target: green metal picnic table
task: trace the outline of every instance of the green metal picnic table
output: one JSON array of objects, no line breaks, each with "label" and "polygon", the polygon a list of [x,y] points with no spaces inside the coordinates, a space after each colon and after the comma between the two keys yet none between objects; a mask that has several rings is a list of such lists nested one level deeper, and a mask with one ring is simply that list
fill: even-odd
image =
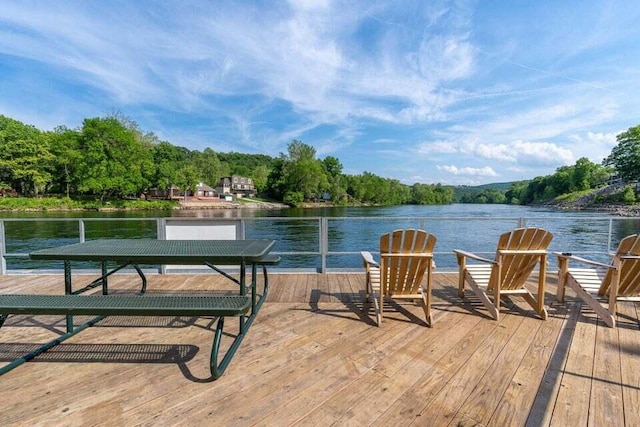
[{"label": "green metal picnic table", "polygon": [[[275,244],[274,240],[163,240],[141,239],[98,239],[89,241],[30,252],[30,258],[36,260],[58,260],[64,262],[65,294],[69,295],[82,293],[101,284],[103,295],[108,294],[108,277],[128,266],[134,267],[142,281],[141,294],[146,291],[147,279],[139,265],[144,264],[203,264],[218,272],[239,285],[240,295],[246,295],[247,289],[251,290],[252,304],[251,323],[266,298],[268,283],[263,261]],[[71,261],[95,261],[101,264],[101,276],[81,289],[72,290]],[[265,288],[258,301],[256,275],[258,265],[262,265],[265,277]],[[238,280],[219,267],[224,265],[239,265],[240,271]],[[246,285],[246,271],[248,264],[251,269],[251,285]],[[72,316],[67,316],[67,332],[71,332],[73,328]],[[108,261],[119,263],[117,267],[108,269]]]},{"label": "green metal picnic table", "polygon": [[[267,297],[268,281],[266,266],[276,264],[280,257],[268,255],[275,244],[274,240],[161,240],[139,239],[99,239],[64,246],[34,251],[29,256],[35,260],[58,260],[64,262],[65,294],[70,298],[57,297],[54,304],[42,295],[22,295],[15,301],[6,297],[0,327],[10,312],[41,313],[65,313],[67,333],[2,369],[3,373],[34,357],[104,318],[105,314],[160,315],[171,315],[177,313],[203,312],[202,307],[194,306],[195,301],[179,296],[172,298],[177,306],[171,307],[171,300],[161,297],[156,300],[144,296],[147,280],[139,265],[176,264],[204,264],[239,285],[239,296],[225,299],[221,297],[209,297],[206,303],[220,316],[212,348],[211,367],[213,377],[218,378],[224,371]],[[130,265],[136,270],[142,281],[142,287],[139,296],[108,296],[108,276]],[[101,276],[82,289],[72,290],[71,263],[81,261],[101,262]],[[217,357],[225,315],[237,315],[240,320],[239,331],[222,362],[218,366]],[[92,313],[101,314],[74,329],[73,314],[82,314]],[[101,285],[103,297],[80,297],[76,295]],[[262,295],[257,294],[257,268],[259,264],[263,267],[264,285]],[[239,266],[239,278],[234,277],[220,267],[230,265]],[[251,270],[251,281],[248,286],[246,276],[248,266]],[[115,262],[117,266],[109,269],[108,262]],[[247,296],[247,289],[251,289],[251,298]],[[249,307],[241,305],[246,299]],[[146,308],[138,307],[142,302]]]}]

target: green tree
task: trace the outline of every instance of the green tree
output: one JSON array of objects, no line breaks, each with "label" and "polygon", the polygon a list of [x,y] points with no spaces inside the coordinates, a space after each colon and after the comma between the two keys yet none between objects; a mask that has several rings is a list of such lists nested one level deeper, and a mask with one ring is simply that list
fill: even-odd
[{"label": "green tree", "polygon": [[70,197],[73,189],[77,186],[78,181],[77,172],[77,166],[81,158],[81,153],[79,150],[79,132],[68,128],[64,126],[59,126],[52,132],[48,134],[50,150],[55,157],[54,182],[57,187],[58,191],[65,193],[67,197]]},{"label": "green tree", "polygon": [[79,148],[82,154],[81,160],[78,166],[79,177],[78,191],[99,195],[102,202],[108,196],[120,196],[134,194],[145,189],[149,183],[146,176],[153,169],[153,165],[150,150],[137,140],[132,131],[124,126],[114,117],[85,119],[83,125],[79,139]]},{"label": "green tree", "polygon": [[49,150],[49,141],[39,130],[32,126],[24,124],[16,120],[0,115],[0,180],[10,187],[20,190],[24,194],[38,195],[45,190],[52,180],[52,173],[54,157]]},{"label": "green tree", "polygon": [[337,204],[346,203],[348,199],[347,196],[345,181],[346,181],[342,172],[343,166],[337,157],[327,156],[322,162],[326,172],[329,186],[328,191],[331,196],[333,202]]},{"label": "green tree", "polygon": [[223,174],[227,169],[223,167],[216,153],[210,148],[205,148],[202,153],[194,152],[193,158],[195,167],[201,180],[212,187],[216,187],[221,178],[226,175]]},{"label": "green tree", "polygon": [[268,178],[270,173],[270,169],[265,165],[258,165],[254,170],[251,177],[252,177],[256,191],[259,194],[265,191],[267,187]]},{"label": "green tree", "polygon": [[271,195],[275,199],[283,200],[285,193],[286,188],[285,175],[285,155],[280,155],[282,156],[275,161],[267,179],[267,193]]},{"label": "green tree", "polygon": [[411,195],[413,203],[424,205],[432,205],[436,204],[436,197],[433,186],[425,184],[415,183],[411,188]]},{"label": "green tree", "polygon": [[278,191],[282,196],[291,192],[302,193],[305,200],[313,199],[329,188],[326,170],[322,162],[315,157],[316,153],[315,148],[300,141],[294,140],[288,146],[288,155],[281,154],[282,162],[281,169],[274,168],[274,172],[282,174],[278,177],[274,176],[272,181],[280,187]]},{"label": "green tree", "polygon": [[602,162],[606,166],[612,166],[621,178],[627,181],[633,181],[640,180],[640,126],[635,126],[620,134],[616,137],[618,144],[613,148],[611,154]]},{"label": "green tree", "polygon": [[505,193],[506,201],[508,204],[519,205],[524,201],[526,192],[527,191],[528,181],[520,181],[512,184],[509,189]]},{"label": "green tree", "polygon": [[624,190],[621,197],[623,202],[627,204],[634,204],[636,201],[635,191],[634,191],[633,187],[629,186],[627,186]]},{"label": "green tree", "polygon": [[180,170],[178,170],[176,177],[178,187],[184,191],[184,199],[186,200],[188,192],[195,193],[196,187],[200,181],[200,177],[198,171],[193,165],[189,164],[184,164]]},{"label": "green tree", "polygon": [[168,189],[177,184],[178,178],[178,172],[184,165],[190,155],[190,151],[185,148],[175,146],[166,141],[162,141],[152,147],[151,153],[155,167],[154,177],[151,181],[152,186],[163,189]]},{"label": "green tree", "polygon": [[283,202],[291,206],[296,207],[300,206],[303,203],[304,199],[304,195],[302,192],[288,191],[285,195],[283,199]]}]

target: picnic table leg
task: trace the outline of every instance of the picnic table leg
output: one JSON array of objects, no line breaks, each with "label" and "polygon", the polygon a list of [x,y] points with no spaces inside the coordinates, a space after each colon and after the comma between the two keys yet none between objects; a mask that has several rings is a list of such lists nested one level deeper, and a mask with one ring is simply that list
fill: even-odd
[{"label": "picnic table leg", "polygon": [[252,316],[256,314],[258,310],[256,306],[257,288],[257,282],[256,278],[257,270],[255,261],[252,264],[252,270],[251,275],[252,273],[251,289],[252,305],[251,312]]},{"label": "picnic table leg", "polygon": [[[71,266],[70,261],[66,260],[64,262],[64,270],[65,292],[66,295],[72,295]],[[71,333],[73,330],[73,315],[66,315],[66,329],[67,333]]]},{"label": "picnic table leg", "polygon": [[147,281],[146,277],[143,272],[137,264],[133,264],[134,269],[136,270],[142,281],[142,285],[141,289],[140,294],[144,294],[146,291]]},{"label": "picnic table leg", "polygon": [[[244,260],[240,263],[240,296],[246,296],[246,264]],[[246,316],[244,314],[239,316],[239,321],[240,333],[244,332]]]},{"label": "picnic table leg", "polygon": [[246,328],[242,326],[238,334],[224,356],[220,363],[218,363],[218,355],[220,347],[220,343],[223,335],[224,320],[224,316],[220,316],[218,320],[211,352],[210,361],[210,369],[213,379],[218,379],[225,371],[227,367],[241,343],[246,333]]},{"label": "picnic table leg", "polygon": [[258,302],[258,308],[259,310],[262,305],[267,297],[269,286],[269,282],[266,264],[262,266],[263,274],[263,293]]},{"label": "picnic table leg", "polygon": [[107,265],[106,261],[102,261],[101,264],[101,271],[102,275],[101,279],[102,285],[102,292],[103,296],[108,294],[108,290],[107,269]]}]

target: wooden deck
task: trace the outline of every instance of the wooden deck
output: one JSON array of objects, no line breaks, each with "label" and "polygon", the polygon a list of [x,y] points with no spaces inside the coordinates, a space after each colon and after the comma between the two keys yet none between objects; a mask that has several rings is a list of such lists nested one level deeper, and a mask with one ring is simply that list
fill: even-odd
[{"label": "wooden deck", "polygon": [[[457,274],[435,274],[434,304],[435,328],[425,327],[419,305],[389,303],[380,329],[362,310],[363,274],[272,274],[270,296],[223,377],[212,383],[207,365],[213,334],[211,318],[108,318],[33,360],[0,377],[2,425],[149,425],[370,425],[381,426],[402,425],[591,426],[640,425],[640,337],[638,308],[631,304],[621,304],[618,329],[609,329],[569,294],[566,305],[555,304],[555,274],[550,274],[546,297],[550,320],[540,321],[523,301],[515,300],[502,309],[500,322],[492,321],[470,291],[465,301],[457,299]],[[0,357],[3,363],[63,333],[65,320],[59,316],[12,316],[0,331]],[[220,275],[153,275],[149,277],[149,292],[206,292],[228,287]],[[0,276],[0,293],[62,293],[64,277],[60,276]],[[110,283],[113,292],[137,291],[134,275],[115,275]],[[79,276],[75,279],[88,282],[90,276]],[[226,323],[237,329],[236,322],[231,319]]]}]

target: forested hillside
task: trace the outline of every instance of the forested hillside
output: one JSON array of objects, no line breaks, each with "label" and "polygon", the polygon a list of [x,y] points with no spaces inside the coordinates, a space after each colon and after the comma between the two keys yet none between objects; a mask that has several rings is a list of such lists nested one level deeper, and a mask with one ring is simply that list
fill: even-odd
[{"label": "forested hillside", "polygon": [[82,197],[94,197],[101,202],[115,198],[136,197],[150,188],[168,189],[173,186],[193,191],[200,181],[215,187],[220,178],[234,174],[252,178],[260,195],[295,205],[311,200],[323,200],[338,204],[369,204],[384,205],[414,203],[421,204],[444,204],[452,202],[453,189],[439,185],[415,184],[410,187],[397,180],[380,177],[368,172],[358,175],[345,175],[340,159],[330,156],[318,160],[315,148],[300,141],[292,141],[288,146],[288,152],[275,157],[260,154],[218,153],[207,147],[202,151],[187,149],[159,139],[153,132],[143,132],[135,122],[119,114],[106,117],[85,119],[79,128],[72,129],[62,126],[52,131],[43,131],[0,114],[0,191],[20,194],[25,196],[62,195],[69,198]]},{"label": "forested hillside", "polygon": [[[535,204],[578,197],[608,183],[613,175],[621,183],[633,183],[640,180],[640,125],[617,136],[618,144],[600,165],[582,157],[573,165],[560,167],[552,174],[525,181],[491,184],[474,187],[455,187],[438,184],[403,184],[398,180],[381,177],[366,171],[358,175],[344,174],[340,160],[332,155],[319,160],[315,148],[295,139],[287,146],[287,152],[275,157],[259,154],[214,152],[210,147],[200,151],[187,149],[159,139],[153,132],[143,132],[135,122],[119,114],[106,117],[85,119],[78,129],[61,126],[52,131],[41,131],[31,125],[0,115],[0,192],[27,196],[60,195],[68,198],[93,197],[101,202],[110,199],[134,198],[151,188],[167,189],[173,186],[193,191],[200,181],[215,187],[221,177],[236,175],[252,178],[259,195],[296,206],[306,201],[328,201],[337,205],[367,204],[372,205],[473,203]],[[635,186],[621,185],[619,191],[595,198],[594,202],[609,202],[636,203]]]}]

